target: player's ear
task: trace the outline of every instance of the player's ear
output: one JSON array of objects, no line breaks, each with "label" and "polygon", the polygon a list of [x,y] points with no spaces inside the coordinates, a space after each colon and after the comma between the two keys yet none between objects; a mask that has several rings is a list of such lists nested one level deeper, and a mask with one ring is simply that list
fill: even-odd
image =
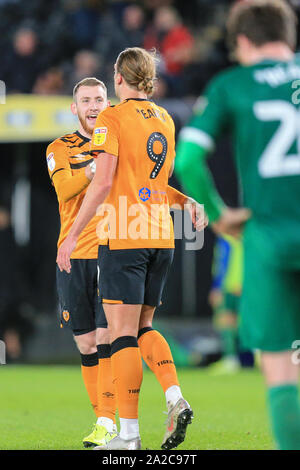
[{"label": "player's ear", "polygon": [[122,75],[119,73],[117,73],[116,76],[116,83],[119,85],[122,83],[123,79]]},{"label": "player's ear", "polygon": [[109,100],[107,100],[107,107],[110,107],[111,105],[111,101]]},{"label": "player's ear", "polygon": [[254,45],[248,38],[247,36],[243,34],[239,34],[237,37],[237,44],[244,52],[244,50],[248,50],[251,46],[253,47]]},{"label": "player's ear", "polygon": [[77,106],[75,102],[72,102],[71,105],[71,110],[72,114],[77,115]]},{"label": "player's ear", "polygon": [[255,52],[256,47],[248,38],[248,37],[243,34],[239,34],[237,37],[235,54],[237,61],[245,65],[250,64],[251,64],[253,52]]}]

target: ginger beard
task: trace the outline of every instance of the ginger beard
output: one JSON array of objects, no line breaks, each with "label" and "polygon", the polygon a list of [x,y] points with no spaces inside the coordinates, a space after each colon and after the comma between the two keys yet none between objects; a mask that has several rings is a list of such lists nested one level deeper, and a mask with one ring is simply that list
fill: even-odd
[{"label": "ginger beard", "polygon": [[89,113],[81,112],[78,108],[77,110],[77,115],[80,123],[85,132],[91,136],[92,136],[93,130],[95,126],[97,117],[100,111],[91,113]]}]

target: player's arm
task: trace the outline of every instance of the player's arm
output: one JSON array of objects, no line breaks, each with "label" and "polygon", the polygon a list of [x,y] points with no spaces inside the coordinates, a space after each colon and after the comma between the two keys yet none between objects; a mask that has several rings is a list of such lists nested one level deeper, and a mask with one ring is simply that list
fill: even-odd
[{"label": "player's arm", "polygon": [[[203,205],[199,204],[196,200],[184,194],[172,187],[168,185],[167,190],[167,194],[169,202],[169,205],[171,208],[184,210],[185,209],[189,211],[194,227],[199,231],[203,230],[208,224],[208,218],[204,210]],[[172,151],[175,158],[175,125],[170,115],[170,124],[173,128],[174,140],[173,138],[174,146]],[[175,159],[174,157],[171,167],[169,171],[169,179],[172,175],[174,170],[175,164]]]},{"label": "player's arm", "polygon": [[75,175],[72,174],[68,158],[66,153],[64,144],[56,141],[49,145],[47,149],[47,160],[48,170],[51,181],[54,186],[59,202],[66,202],[79,194],[89,185],[94,173],[92,165],[90,164],[85,167],[84,171],[80,171]]},{"label": "player's arm", "polygon": [[207,227],[208,223],[208,218],[204,210],[203,205],[200,204],[192,198],[186,195],[172,187],[172,186],[167,185],[167,194],[170,208],[183,210],[185,209],[189,211],[194,227],[199,231],[200,231]]},{"label": "player's arm", "polygon": [[102,204],[108,195],[112,186],[117,164],[119,152],[119,129],[115,117],[110,115],[110,110],[108,109],[98,115],[98,116],[91,141],[90,150],[91,155],[96,159],[96,171],[93,179],[88,188],[77,216],[66,238],[58,250],[57,263],[61,271],[65,271],[70,272],[71,268],[70,257],[76,245],[78,237],[90,220],[95,216],[98,206]]},{"label": "player's arm", "polygon": [[77,175],[72,175],[67,169],[55,174],[54,178],[52,179],[58,198],[59,202],[66,202],[81,193],[89,184],[93,176],[93,172],[89,178],[87,175],[87,171],[81,172]]},{"label": "player's arm", "polygon": [[[230,109],[229,100],[218,80],[214,80],[209,86],[205,96],[200,105],[200,109],[196,111],[189,124],[182,129],[180,133],[176,151],[176,157],[175,174],[186,192],[192,197],[203,204],[215,231],[219,233],[226,232],[236,236],[242,222],[249,218],[249,212],[242,209],[231,209],[227,207],[217,191],[206,162],[207,159],[215,147],[215,142],[224,130],[226,130],[227,124],[230,119]],[[232,223],[234,226],[232,231],[230,226]]]},{"label": "player's arm", "polygon": [[211,222],[213,222],[219,218],[225,206],[223,201],[216,189],[214,183],[207,165],[206,160],[214,149],[216,141],[222,132],[225,130],[229,112],[225,93],[218,80],[213,80],[209,85],[203,97],[199,99],[195,107],[194,113],[189,123],[180,131],[176,151],[176,159],[175,174],[186,192],[192,197],[203,204]]},{"label": "player's arm", "polygon": [[70,260],[70,256],[76,245],[79,235],[93,217],[95,216],[98,206],[102,204],[110,192],[117,164],[117,157],[103,152],[96,162],[96,171],[93,179],[88,188],[77,216],[64,242],[58,250],[57,263],[61,271],[65,270],[69,273],[71,268]]},{"label": "player's arm", "polygon": [[94,177],[89,186],[76,219],[70,231],[70,236],[77,239],[81,232],[96,213],[97,207],[102,204],[110,192],[117,164],[117,157],[103,152],[100,157],[96,161],[96,171]]},{"label": "player's arm", "polygon": [[211,222],[217,221],[225,207],[224,203],[217,191],[206,163],[207,151],[202,147],[187,140],[181,139],[178,144],[175,173],[187,193],[195,199],[203,204]]},{"label": "player's arm", "polygon": [[169,185],[167,187],[167,195],[170,207],[174,206],[176,208],[184,209],[184,205],[186,204],[188,200],[188,196],[187,196],[181,192]]}]

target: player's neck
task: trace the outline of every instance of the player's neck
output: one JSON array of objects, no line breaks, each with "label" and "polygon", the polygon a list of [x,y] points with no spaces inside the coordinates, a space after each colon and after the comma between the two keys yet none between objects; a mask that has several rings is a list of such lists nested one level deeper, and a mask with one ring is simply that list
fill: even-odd
[{"label": "player's neck", "polygon": [[249,63],[254,64],[268,59],[271,60],[287,61],[291,60],[294,54],[288,45],[280,42],[276,43],[268,43],[252,51]]},{"label": "player's neck", "polygon": [[90,133],[86,131],[85,130],[81,125],[80,125],[78,129],[78,132],[83,136],[89,139],[93,138],[92,137],[92,132]]},{"label": "player's neck", "polygon": [[119,96],[120,102],[121,102],[127,99],[146,99],[148,98],[145,92],[143,91],[141,91],[135,90],[127,86],[125,86],[120,89],[119,92]]}]

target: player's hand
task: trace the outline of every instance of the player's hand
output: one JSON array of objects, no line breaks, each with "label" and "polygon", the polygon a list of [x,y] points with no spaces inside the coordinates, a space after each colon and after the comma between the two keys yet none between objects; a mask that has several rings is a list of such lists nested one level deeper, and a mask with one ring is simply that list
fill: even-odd
[{"label": "player's hand", "polygon": [[192,198],[188,198],[187,204],[186,205],[191,217],[192,222],[194,227],[197,231],[201,231],[205,229],[207,226],[209,221],[207,216],[204,210],[204,206],[200,204]]},{"label": "player's hand", "polygon": [[218,308],[222,303],[223,301],[223,295],[222,290],[217,288],[213,288],[209,293],[208,298],[208,302],[212,309]]},{"label": "player's hand", "polygon": [[240,238],[245,223],[250,219],[251,215],[251,211],[246,208],[228,208],[227,206],[224,210],[220,218],[215,222],[211,224],[213,229],[215,233],[219,235],[226,234],[230,235],[236,238]]},{"label": "player's hand", "polygon": [[93,179],[96,169],[96,165],[94,161],[93,162],[86,166],[85,169],[85,174],[88,179],[91,180]]},{"label": "player's hand", "polygon": [[58,250],[57,257],[56,261],[61,272],[65,270],[69,274],[71,270],[71,264],[70,257],[72,253],[76,246],[77,240],[78,239],[68,236],[67,237],[62,244]]}]

